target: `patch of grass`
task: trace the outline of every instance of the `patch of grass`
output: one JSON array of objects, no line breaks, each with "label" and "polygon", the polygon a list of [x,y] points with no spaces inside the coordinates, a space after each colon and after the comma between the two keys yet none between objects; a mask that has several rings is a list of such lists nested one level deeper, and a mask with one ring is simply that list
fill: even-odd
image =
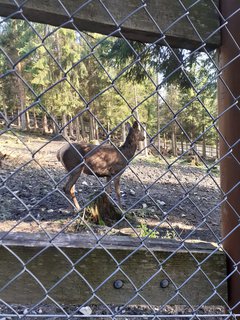
[{"label": "patch of grass", "polygon": [[166,233],[162,238],[165,239],[175,239],[177,236],[176,232],[173,230],[167,230]]},{"label": "patch of grass", "polygon": [[[186,167],[190,167],[199,169],[205,171],[208,169],[206,168],[211,168],[212,165],[214,164],[215,160],[205,160],[206,165],[203,162],[199,161],[199,164],[197,166],[188,162],[187,159],[183,158],[180,158],[179,163],[179,165]],[[212,166],[211,172],[217,175],[219,175],[220,171],[219,165]],[[207,165],[207,167],[205,166]]]},{"label": "patch of grass", "polygon": [[159,232],[155,230],[154,231],[147,227],[149,226],[145,225],[147,224],[141,223],[140,227],[139,225],[140,231],[140,237],[145,238],[143,237],[148,237],[154,239],[158,238],[159,236]]},{"label": "patch of grass", "polygon": [[[43,134],[41,131],[41,130],[36,131],[32,131],[22,130],[16,127],[13,127],[12,129],[17,136],[22,138],[23,139],[29,139],[33,141],[47,141],[53,136],[49,134]],[[4,133],[0,138],[3,140],[18,140],[18,138],[10,131],[12,130],[8,130],[4,132]]]},{"label": "patch of grass", "polygon": [[145,158],[145,160],[147,163],[151,163],[155,164],[164,163],[163,161],[159,156],[149,155],[149,156]]},{"label": "patch of grass", "polygon": [[214,166],[211,170],[212,173],[218,176],[220,175],[220,170],[219,166]]},{"label": "patch of grass", "polygon": [[139,163],[144,162],[144,164],[163,164],[164,162],[160,157],[152,155],[148,155],[150,156],[145,157],[147,156],[139,156],[133,159],[132,163],[137,163],[135,164]]}]

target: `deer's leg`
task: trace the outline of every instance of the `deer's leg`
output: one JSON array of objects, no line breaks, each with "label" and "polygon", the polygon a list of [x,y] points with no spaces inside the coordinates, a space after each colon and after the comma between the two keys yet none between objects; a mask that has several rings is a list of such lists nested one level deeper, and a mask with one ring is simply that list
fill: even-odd
[{"label": "deer's leg", "polygon": [[75,195],[75,184],[82,172],[83,168],[81,168],[76,171],[72,172],[69,176],[67,181],[63,189],[67,196],[72,199],[73,202],[77,210],[80,210],[80,207]]},{"label": "deer's leg", "polygon": [[108,184],[109,182],[108,186],[106,188],[107,194],[110,194],[111,190],[111,183],[109,183],[111,181],[111,177],[109,176],[110,177],[106,177],[106,180]]},{"label": "deer's leg", "polygon": [[120,208],[121,206],[121,201],[120,186],[120,180],[121,176],[120,175],[118,176],[114,179],[114,184],[115,190],[117,197]]}]

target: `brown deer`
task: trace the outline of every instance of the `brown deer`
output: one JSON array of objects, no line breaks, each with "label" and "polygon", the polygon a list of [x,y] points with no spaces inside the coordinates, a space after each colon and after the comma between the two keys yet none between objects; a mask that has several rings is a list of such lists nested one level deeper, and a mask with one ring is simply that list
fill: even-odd
[{"label": "brown deer", "polygon": [[82,172],[88,175],[95,175],[99,177],[106,177],[109,184],[107,188],[108,192],[110,191],[110,182],[112,178],[114,181],[115,190],[118,200],[119,206],[121,206],[120,191],[120,178],[126,166],[135,153],[139,142],[144,140],[144,136],[139,129],[137,121],[135,121],[131,128],[129,123],[127,124],[129,131],[124,144],[118,148],[108,144],[104,144],[99,146],[83,143],[66,144],[58,151],[57,156],[58,159],[69,173],[68,179],[63,189],[67,196],[71,198],[76,208],[80,211],[80,207],[75,195],[75,184]]},{"label": "brown deer", "polygon": [[3,161],[7,156],[7,154],[3,154],[0,150],[0,169],[2,167],[2,163]]}]

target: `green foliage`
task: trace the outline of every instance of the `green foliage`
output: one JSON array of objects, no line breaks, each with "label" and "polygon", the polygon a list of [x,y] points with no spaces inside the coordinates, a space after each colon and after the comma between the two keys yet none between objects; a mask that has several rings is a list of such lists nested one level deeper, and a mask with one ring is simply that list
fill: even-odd
[{"label": "green foliage", "polygon": [[173,230],[167,230],[166,233],[162,238],[165,239],[175,239],[177,236],[176,232]]},{"label": "green foliage", "polygon": [[[138,116],[141,122],[146,124],[147,131],[150,136],[157,136],[157,117],[160,113],[161,140],[164,137],[169,140],[174,130],[176,131],[177,139],[185,141],[198,139],[212,144],[216,142],[217,137],[215,128],[210,129],[216,116],[216,72],[213,65],[203,53],[192,53],[186,50],[172,49],[163,46],[153,45],[113,38],[109,38],[96,34],[87,34],[83,37],[76,31],[33,23],[36,33],[25,21],[13,20],[2,24],[0,31],[1,37],[0,43],[4,53],[0,54],[0,68],[3,74],[15,68],[17,73],[27,82],[26,86],[13,71],[3,78],[0,84],[1,93],[0,104],[4,114],[16,114],[21,110],[20,105],[29,106],[37,100],[41,103],[30,109],[30,113],[40,117],[44,115],[42,105],[60,125],[82,112],[82,127],[84,123],[93,126],[91,121],[92,113],[97,119],[100,125],[107,131],[111,131],[120,123],[132,115]],[[156,78],[157,73],[161,75],[161,80],[160,86]],[[157,100],[157,89],[161,97]],[[210,53],[212,59],[215,53]],[[159,105],[160,112],[156,111]]]},{"label": "green foliage", "polygon": [[147,237],[152,238],[154,239],[159,237],[159,232],[155,230],[151,230],[146,224],[142,223],[141,224],[139,227],[140,229],[140,237],[144,238]]},{"label": "green foliage", "polygon": [[[183,89],[191,88],[196,78],[194,72],[192,72],[192,66],[202,57],[202,53],[198,52],[191,52],[187,50],[175,48],[171,48],[166,46],[161,46],[154,44],[145,44],[135,41],[130,41],[126,42],[124,39],[119,38],[114,40],[110,39],[105,42],[105,46],[102,55],[105,60],[110,60],[112,65],[120,69],[123,67],[126,68],[125,77],[130,80],[136,82],[142,82],[143,80],[156,73],[161,73],[164,79],[163,84],[167,85],[176,84],[176,83]],[[211,59],[214,59],[215,52],[209,53]],[[137,63],[132,63],[137,61]]]}]

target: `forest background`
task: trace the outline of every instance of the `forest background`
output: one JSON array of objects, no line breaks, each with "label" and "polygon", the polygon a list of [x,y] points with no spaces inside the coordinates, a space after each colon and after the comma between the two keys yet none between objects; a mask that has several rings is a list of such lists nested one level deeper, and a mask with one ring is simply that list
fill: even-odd
[{"label": "forest background", "polygon": [[145,129],[148,143],[154,145],[159,149],[170,151],[175,156],[191,143],[200,143],[202,147],[202,156],[206,158],[206,145],[215,146],[218,151],[218,141],[215,120],[217,115],[216,84],[215,52],[204,53],[147,44],[95,34],[81,32],[34,23],[29,24],[25,21],[11,20],[1,24],[0,35],[0,42],[2,49],[0,56],[0,68],[3,75],[0,85],[1,126],[13,126],[19,129],[50,135],[62,133],[64,137],[79,141],[103,140],[110,134],[113,139],[124,141],[124,123],[134,115]]}]

